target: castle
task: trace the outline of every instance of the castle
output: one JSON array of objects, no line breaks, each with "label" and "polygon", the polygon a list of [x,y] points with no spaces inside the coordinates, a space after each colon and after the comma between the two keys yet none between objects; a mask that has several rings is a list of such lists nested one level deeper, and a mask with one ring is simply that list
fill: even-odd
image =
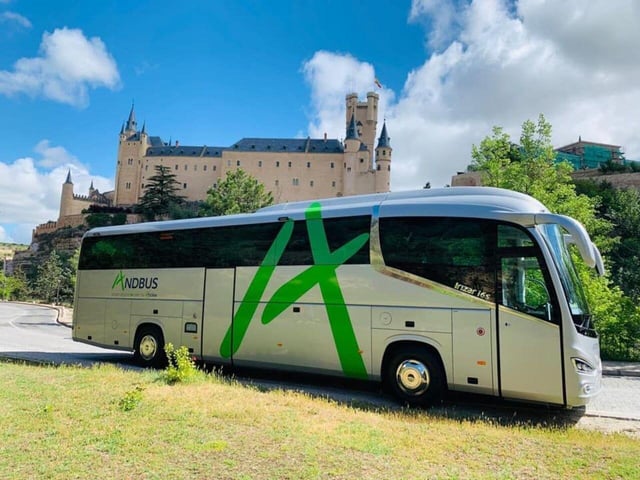
[{"label": "castle", "polygon": [[[128,117],[120,130],[116,169],[115,190],[102,193],[91,186],[87,196],[74,194],[70,171],[62,188],[59,219],[37,226],[33,233],[33,242],[42,233],[53,232],[61,228],[84,225],[84,210],[93,205],[109,207],[134,207],[145,193],[145,181],[156,174],[156,166],[162,165],[170,168],[181,188],[180,194],[188,201],[205,200],[209,189],[225,178],[227,172],[241,168],[265,185],[265,189],[272,192],[275,203],[389,191],[392,150],[385,122],[376,143],[379,95],[370,91],[365,101],[360,102],[356,93],[347,94],[345,119],[346,133],[344,141],[329,138],[311,139],[244,138],[229,147],[194,146],[166,143],[159,137],[148,135],[145,124],[138,128],[133,104]],[[136,222],[135,215],[127,221]]]}]

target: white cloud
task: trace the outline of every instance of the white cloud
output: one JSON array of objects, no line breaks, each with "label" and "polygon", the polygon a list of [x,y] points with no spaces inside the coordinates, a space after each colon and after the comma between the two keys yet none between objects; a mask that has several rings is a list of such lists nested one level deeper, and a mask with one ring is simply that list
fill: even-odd
[{"label": "white cloud", "polygon": [[428,46],[433,49],[437,50],[455,37],[460,28],[459,19],[461,6],[456,2],[449,0],[413,0],[409,16],[409,22],[423,23],[428,32],[427,39]]},{"label": "white cloud", "polygon": [[25,17],[17,13],[9,11],[0,13],[0,23],[9,23],[16,24],[19,26],[26,28],[31,28],[32,26],[31,22]]},{"label": "white cloud", "polygon": [[[37,159],[29,157],[20,158],[10,163],[0,162],[0,229],[0,239],[4,238],[23,243],[30,243],[32,229],[37,225],[58,218],[62,185],[70,170],[76,194],[87,194],[91,182],[94,181],[94,187],[103,192],[113,189],[111,181],[105,178],[91,175],[86,167],[62,147],[51,147],[47,140],[38,143],[34,150],[42,157]],[[45,166],[47,170],[39,170],[36,166]]]},{"label": "white cloud", "polygon": [[112,89],[118,88],[120,79],[116,63],[99,37],[86,38],[81,30],[65,28],[57,29],[52,33],[44,32],[38,57],[22,58],[15,62],[13,71],[0,71],[0,92],[6,95],[25,94],[32,96],[41,96],[59,102],[81,107],[88,105],[88,88],[106,87]]},{"label": "white cloud", "polygon": [[[586,140],[623,145],[629,159],[640,159],[640,48],[640,3],[633,0],[604,0],[555,2],[548,0],[492,0],[456,1],[414,0],[409,18],[430,27],[426,37],[434,50],[425,58],[425,62],[407,74],[406,83],[395,101],[393,91],[382,91],[387,101],[387,123],[393,149],[392,190],[420,188],[429,180],[434,187],[450,184],[452,174],[465,169],[470,162],[471,146],[490,134],[492,125],[501,125],[517,140],[522,122],[543,113],[554,127],[554,144],[558,146],[577,140],[579,135]],[[319,51],[303,68],[311,88],[314,118],[309,130],[315,134],[325,125],[344,131],[344,96],[350,89],[346,79],[357,79],[354,88],[365,91],[374,74],[372,66],[350,56]]]},{"label": "white cloud", "polygon": [[16,243],[12,236],[5,230],[3,226],[0,225],[0,242],[5,243]]},{"label": "white cloud", "polygon": [[[344,138],[346,132],[344,100],[346,92],[365,92],[374,90],[375,82],[375,74],[373,66],[367,63],[359,61],[350,55],[319,51],[302,66],[305,78],[311,87],[311,98],[314,117],[309,127],[309,135],[316,137],[321,137],[326,133],[333,138]],[[384,116],[387,106],[393,98],[393,91],[384,88],[376,91],[380,95],[379,110],[379,116]]]},{"label": "white cloud", "polygon": [[63,147],[59,146],[50,146],[50,141],[45,139],[40,141],[34,148],[34,151],[41,155],[42,158],[37,162],[38,166],[45,168],[51,168],[70,165],[79,166],[81,165],[78,159]]}]

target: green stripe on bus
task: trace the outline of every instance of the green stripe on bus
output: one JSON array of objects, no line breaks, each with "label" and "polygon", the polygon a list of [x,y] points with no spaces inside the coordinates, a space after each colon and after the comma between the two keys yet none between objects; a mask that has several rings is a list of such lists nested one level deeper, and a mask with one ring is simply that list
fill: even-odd
[{"label": "green stripe on bus", "polygon": [[[358,378],[367,378],[367,374],[349,314],[336,274],[336,269],[359,251],[369,238],[369,233],[361,234],[331,253],[321,215],[321,207],[319,203],[312,203],[305,213],[307,230],[310,241],[312,254],[315,264],[278,288],[266,305],[262,317],[262,323],[267,324],[271,322],[312,288],[319,285],[342,370],[348,376]],[[221,355],[228,358],[237,351],[274,270],[276,266],[261,265],[253,279],[234,318],[234,326],[228,330],[221,347]],[[294,222],[288,221],[292,225],[286,234],[282,228],[273,244],[282,246],[273,252],[274,245],[270,247],[267,257],[272,253],[276,256],[274,263],[277,264],[291,236]]]}]

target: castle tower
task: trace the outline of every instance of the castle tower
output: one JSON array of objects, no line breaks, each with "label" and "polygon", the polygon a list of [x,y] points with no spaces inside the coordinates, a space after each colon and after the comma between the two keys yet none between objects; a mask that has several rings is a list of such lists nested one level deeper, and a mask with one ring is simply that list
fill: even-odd
[{"label": "castle tower", "polygon": [[142,190],[141,181],[142,160],[148,147],[148,137],[145,124],[141,132],[137,131],[137,124],[135,116],[134,105],[132,104],[128,119],[120,130],[117,160],[114,205],[119,206],[131,206],[138,202]]},{"label": "castle tower", "polygon": [[375,153],[376,154],[375,191],[377,193],[390,191],[390,171],[392,151],[390,144],[390,138],[388,135],[386,127],[386,122],[384,122]]},{"label": "castle tower", "polygon": [[379,95],[374,92],[367,92],[367,102],[359,102],[356,92],[346,95],[346,123],[349,124],[352,115],[354,114],[359,137],[362,142],[370,153],[369,163],[368,168],[373,169],[373,156],[377,126]]},{"label": "castle tower", "polygon": [[59,218],[63,218],[72,214],[73,212],[73,204],[74,194],[73,190],[74,186],[71,179],[71,174],[69,169],[67,177],[62,187],[60,206],[59,214]]},{"label": "castle tower", "polygon": [[347,126],[345,141],[343,173],[343,195],[352,195],[357,193],[356,184],[357,173],[359,169],[359,159],[363,152],[362,151],[363,144],[359,137],[355,114],[352,114]]}]

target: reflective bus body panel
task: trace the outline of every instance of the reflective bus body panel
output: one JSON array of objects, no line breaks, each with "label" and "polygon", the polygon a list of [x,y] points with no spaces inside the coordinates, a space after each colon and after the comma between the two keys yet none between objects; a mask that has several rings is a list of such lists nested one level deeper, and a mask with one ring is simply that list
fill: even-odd
[{"label": "reflective bus body panel", "polygon": [[[188,238],[195,227],[206,243],[209,229],[268,224],[271,238],[262,239],[264,251],[251,261],[255,266],[225,266],[205,265],[186,268],[147,268],[79,269],[73,328],[74,340],[109,348],[133,350],[136,333],[141,325],[159,325],[166,343],[187,346],[195,357],[211,362],[311,372],[380,381],[386,353],[391,346],[411,342],[432,349],[441,361],[448,389],[571,406],[584,404],[600,389],[598,338],[586,338],[574,329],[551,252],[534,225],[513,226],[532,241],[522,248],[526,255],[503,248],[503,268],[537,260],[551,296],[556,320],[550,322],[503,304],[510,280],[493,285],[488,279],[494,274],[493,257],[483,259],[486,273],[470,277],[475,260],[470,252],[460,257],[460,267],[428,268],[437,256],[425,260],[426,277],[418,259],[412,259],[416,271],[386,263],[385,225],[396,225],[384,219],[406,219],[405,232],[410,235],[415,218],[452,219],[453,228],[475,219],[486,230],[489,248],[498,222],[506,217],[527,219],[545,208],[533,199],[511,192],[469,189],[467,193],[375,195],[360,199],[331,200],[270,207],[258,214],[95,229],[87,237],[111,238],[127,234],[159,237],[162,246],[163,232],[175,232],[176,238]],[[340,232],[352,215],[370,220],[365,233],[355,231],[340,239]],[[594,373],[575,374],[574,356],[596,364]],[[195,244],[204,260],[215,248]],[[462,248],[484,248],[462,238]],[[295,265],[296,255],[306,258],[304,265]],[[221,245],[230,256],[234,248]],[[311,246],[294,247],[309,240]],[[352,249],[334,262],[347,247]],[[357,249],[366,241],[366,251]],[[492,192],[505,198],[492,198]]]}]

